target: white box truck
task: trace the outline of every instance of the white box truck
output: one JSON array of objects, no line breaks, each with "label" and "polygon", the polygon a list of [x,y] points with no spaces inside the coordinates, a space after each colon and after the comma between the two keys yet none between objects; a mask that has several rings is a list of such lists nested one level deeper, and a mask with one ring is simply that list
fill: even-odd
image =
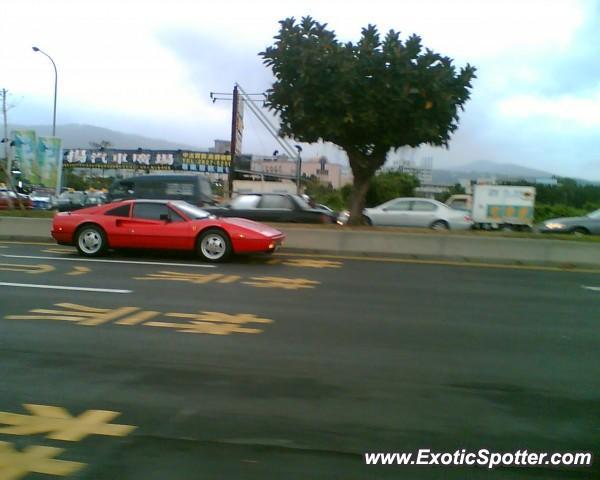
[{"label": "white box truck", "polygon": [[526,230],[531,228],[534,220],[535,188],[526,186],[494,185],[473,185],[473,195],[453,195],[446,202],[450,207],[470,210],[475,227],[484,229],[511,228]]}]

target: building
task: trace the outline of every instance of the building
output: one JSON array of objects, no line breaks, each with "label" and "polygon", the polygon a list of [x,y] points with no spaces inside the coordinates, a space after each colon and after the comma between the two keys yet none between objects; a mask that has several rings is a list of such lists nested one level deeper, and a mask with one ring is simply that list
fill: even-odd
[{"label": "building", "polygon": [[[352,182],[352,178],[348,168],[338,164],[328,162],[326,157],[322,156],[321,157],[302,161],[301,170],[303,176],[310,177],[317,177],[319,181],[325,185],[331,185],[332,188],[337,189],[346,184]],[[297,161],[283,155],[281,156],[263,157],[253,156],[251,168],[253,172],[262,172],[266,174],[271,174],[285,176],[295,178],[297,170]]]}]

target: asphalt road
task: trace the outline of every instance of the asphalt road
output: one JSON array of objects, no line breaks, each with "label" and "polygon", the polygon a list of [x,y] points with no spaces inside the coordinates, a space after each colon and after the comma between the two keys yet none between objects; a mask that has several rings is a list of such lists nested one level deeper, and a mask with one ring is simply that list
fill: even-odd
[{"label": "asphalt road", "polygon": [[71,248],[45,244],[0,243],[0,480],[47,478],[107,479],[222,479],[505,478],[510,479],[599,478],[599,460],[590,468],[504,468],[498,469],[365,465],[364,453],[468,450],[555,452],[599,451],[600,432],[600,273],[528,269],[348,259],[292,254],[237,259],[225,265],[208,266],[187,255],[136,253],[112,254],[99,262],[83,261]]}]

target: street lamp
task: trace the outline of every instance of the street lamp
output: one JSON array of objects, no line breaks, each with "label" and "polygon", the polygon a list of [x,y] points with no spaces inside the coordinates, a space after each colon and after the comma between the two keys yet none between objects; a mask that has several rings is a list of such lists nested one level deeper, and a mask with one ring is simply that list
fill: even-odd
[{"label": "street lamp", "polygon": [[46,56],[51,62],[54,68],[55,75],[54,92],[54,98],[53,119],[52,136],[55,136],[56,130],[56,115],[57,93],[57,70],[56,65],[52,58],[46,53],[34,45],[31,49],[35,52],[39,52]]},{"label": "street lamp", "polygon": [[301,195],[301,169],[302,161],[301,157],[302,147],[299,145],[294,145],[298,152],[297,161],[297,170],[296,174],[297,180],[297,193]]},{"label": "street lamp", "polygon": [[[39,52],[46,56],[51,62],[53,66],[55,74],[54,91],[53,117],[52,132],[52,136],[55,137],[56,135],[56,116],[57,94],[57,70],[56,65],[52,58],[46,53],[34,45],[31,49],[35,52]],[[57,169],[56,196],[60,195],[61,191],[62,177],[62,158],[59,154]]]}]

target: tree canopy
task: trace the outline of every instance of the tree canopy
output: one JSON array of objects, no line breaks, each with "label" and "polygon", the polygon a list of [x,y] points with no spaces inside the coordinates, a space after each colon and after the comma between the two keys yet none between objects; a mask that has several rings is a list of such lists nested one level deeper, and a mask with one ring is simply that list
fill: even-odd
[{"label": "tree canopy", "polygon": [[403,42],[398,32],[391,30],[382,39],[376,27],[372,25],[363,28],[360,40],[356,43],[339,41],[333,31],[310,17],[305,17],[299,23],[292,17],[281,21],[280,30],[273,45],[260,53],[265,64],[272,69],[276,80],[267,93],[267,106],[278,114],[281,122],[280,133],[300,141],[312,143],[320,140],[338,145],[347,153],[354,177],[353,199],[351,208],[352,220],[360,217],[370,179],[385,162],[388,152],[406,146],[416,147],[422,144],[447,146],[452,133],[458,128],[459,114],[470,95],[471,81],[475,76],[475,68],[469,65],[457,71],[450,58],[436,53],[422,46],[420,37],[413,35]]}]

